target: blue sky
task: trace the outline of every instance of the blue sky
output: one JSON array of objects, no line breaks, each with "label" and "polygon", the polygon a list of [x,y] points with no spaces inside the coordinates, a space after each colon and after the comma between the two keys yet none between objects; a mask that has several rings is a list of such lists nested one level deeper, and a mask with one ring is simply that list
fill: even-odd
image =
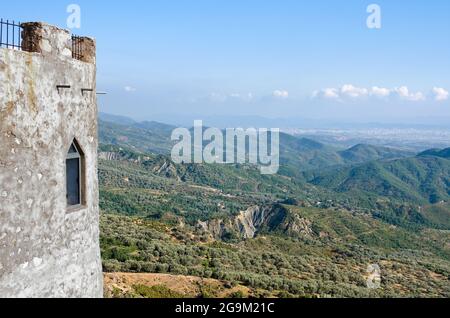
[{"label": "blue sky", "polygon": [[[450,0],[320,0],[310,1],[288,0],[174,0],[85,1],[23,0],[2,3],[2,18],[30,21],[39,20],[65,27],[68,14],[65,10],[71,2],[81,6],[81,29],[72,31],[78,34],[94,36],[98,42],[98,88],[109,93],[100,99],[101,111],[131,116],[138,119],[151,119],[160,115],[256,115],[268,117],[296,117],[366,122],[381,121],[390,122],[414,121],[450,118],[450,101],[447,96],[450,86]],[[372,3],[379,4],[382,15],[382,28],[378,30],[368,29],[366,7]]]}]

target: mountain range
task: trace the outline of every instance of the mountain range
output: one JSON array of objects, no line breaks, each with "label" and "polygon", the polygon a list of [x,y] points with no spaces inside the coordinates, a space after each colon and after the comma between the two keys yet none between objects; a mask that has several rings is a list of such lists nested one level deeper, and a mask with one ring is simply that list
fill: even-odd
[{"label": "mountain range", "polygon": [[[269,181],[250,167],[244,169],[235,166],[221,165],[212,166],[204,165],[192,165],[186,166],[173,164],[168,156],[173,143],[170,139],[174,126],[153,122],[145,122],[139,123],[123,117],[110,117],[103,115],[100,124],[100,141],[102,145],[109,145],[114,150],[120,149],[128,151],[128,158],[136,158],[143,154],[158,156],[144,162],[145,166],[161,176],[175,177],[179,180],[201,183],[226,190],[225,184],[239,185],[244,175],[246,180],[245,184],[257,189],[259,183],[269,184],[268,188],[279,187],[274,193],[297,193],[298,198],[303,196],[298,194],[309,191],[311,187],[316,187],[315,192],[336,198],[351,198],[372,209],[376,206],[375,201],[386,200],[400,204],[404,202],[416,206],[434,204],[450,201],[450,162],[449,157],[450,149],[434,149],[417,154],[399,149],[361,144],[356,145],[348,149],[344,149],[305,138],[301,138],[282,133],[280,137],[280,147],[281,165],[279,176],[272,176]],[[226,182],[220,176],[227,175]],[[286,184],[286,177],[291,182]]]},{"label": "mountain range", "polygon": [[[153,122],[138,123],[129,119],[102,115],[99,125],[100,146],[99,153],[100,207],[103,212],[101,241],[105,272],[115,272],[189,275],[199,278],[220,280],[220,285],[244,286],[245,293],[229,297],[375,297],[422,296],[449,297],[450,257],[450,149],[433,149],[417,154],[400,149],[361,144],[346,148],[286,134],[280,136],[281,169],[277,175],[261,175],[258,167],[246,164],[175,164],[170,157],[172,144],[170,136],[174,126]],[[167,286],[150,289],[143,280],[142,285],[134,283],[119,290],[117,285],[108,286],[112,294],[127,297],[154,295],[156,291],[172,294]],[[380,290],[369,290],[364,286],[366,266],[375,262],[382,266],[385,277]],[[206,285],[199,292],[204,296],[213,295]],[[174,276],[173,280],[189,278]]]},{"label": "mountain range", "polygon": [[[295,173],[301,171],[334,166],[362,163],[373,160],[378,160],[400,158],[404,158],[412,155],[411,152],[393,148],[383,147],[378,147],[367,145],[357,145],[349,149],[342,149],[332,145],[328,145],[306,138],[298,138],[288,134],[281,133],[280,138],[280,148],[281,162],[285,168],[292,165],[296,168],[290,169],[289,173]],[[115,145],[144,152],[169,155],[174,144],[171,140],[171,133],[177,127],[156,122],[143,122],[139,123],[125,117],[114,116],[102,114],[100,116],[100,137],[101,143]]]}]

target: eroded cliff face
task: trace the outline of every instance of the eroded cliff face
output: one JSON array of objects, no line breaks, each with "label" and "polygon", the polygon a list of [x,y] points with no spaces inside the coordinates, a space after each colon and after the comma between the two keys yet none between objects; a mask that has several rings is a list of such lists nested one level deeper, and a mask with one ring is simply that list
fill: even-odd
[{"label": "eroded cliff face", "polygon": [[272,232],[277,232],[285,234],[301,236],[313,236],[312,226],[312,222],[288,211],[284,206],[277,204],[272,205],[252,207],[242,212],[237,216],[228,220],[219,219],[206,222],[199,221],[197,226],[199,230],[210,235],[213,239],[224,239],[231,233],[235,233],[240,239],[248,239],[255,238],[258,234]]}]

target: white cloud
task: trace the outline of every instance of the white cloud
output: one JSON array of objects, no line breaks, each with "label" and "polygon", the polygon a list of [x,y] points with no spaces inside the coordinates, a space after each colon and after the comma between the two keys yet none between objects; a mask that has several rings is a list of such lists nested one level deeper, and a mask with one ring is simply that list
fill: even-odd
[{"label": "white cloud", "polygon": [[341,93],[344,97],[345,96],[352,98],[358,98],[367,96],[369,92],[369,90],[365,88],[360,88],[350,84],[347,84],[341,87]]},{"label": "white cloud", "polygon": [[250,93],[229,93],[231,94],[225,93],[220,93],[214,92],[209,94],[208,99],[213,102],[218,103],[223,103],[227,102],[231,100],[238,100],[246,102],[251,102],[254,98],[254,97],[253,93],[249,92]]},{"label": "white cloud", "polygon": [[331,99],[338,99],[339,97],[339,93],[337,89],[329,88],[328,88],[323,91],[325,97]]},{"label": "white cloud", "polygon": [[285,90],[276,90],[273,92],[273,96],[277,98],[284,99],[290,98],[289,97],[289,92]]},{"label": "white cloud", "polygon": [[129,86],[125,86],[124,89],[126,92],[133,92],[137,91],[137,89],[133,87]]},{"label": "white cloud", "polygon": [[339,94],[339,90],[334,88],[325,88],[325,89],[313,91],[312,98],[319,98],[332,99],[336,99],[336,100],[340,98]]},{"label": "white cloud", "polygon": [[435,96],[435,100],[438,101],[444,101],[448,99],[449,97],[449,92],[443,88],[434,87],[433,89],[433,93]]},{"label": "white cloud", "polygon": [[399,88],[395,88],[394,90],[400,97],[404,98],[408,98],[409,96],[409,91],[408,87],[404,86],[403,86]]},{"label": "white cloud", "polygon": [[229,95],[230,98],[239,99],[246,101],[251,101],[253,99],[253,95],[250,91],[250,93],[243,94],[239,93],[233,93]]},{"label": "white cloud", "polygon": [[421,92],[416,92],[418,93],[414,93],[410,95],[410,99],[408,100],[413,101],[425,101],[426,99],[426,98],[425,94]]},{"label": "white cloud", "polygon": [[426,100],[425,94],[419,91],[420,92],[410,92],[409,88],[407,86],[403,86],[399,88],[395,88],[394,91],[400,98],[405,100],[417,102],[418,101],[422,101]]},{"label": "white cloud", "polygon": [[383,88],[375,86],[371,88],[371,90],[370,94],[377,97],[389,97],[391,94],[391,90],[387,88]]},{"label": "white cloud", "polygon": [[[346,84],[339,88],[330,88],[314,91],[312,95],[313,98],[331,99],[341,101],[351,99],[351,100],[373,98],[381,98],[385,99],[395,97],[412,102],[419,102],[427,100],[426,95],[422,91],[412,92],[407,86],[403,86],[394,88],[389,88],[374,86],[370,88],[359,87],[351,84]],[[436,101],[448,100],[449,94],[446,90],[439,88],[434,88],[433,91]]]}]

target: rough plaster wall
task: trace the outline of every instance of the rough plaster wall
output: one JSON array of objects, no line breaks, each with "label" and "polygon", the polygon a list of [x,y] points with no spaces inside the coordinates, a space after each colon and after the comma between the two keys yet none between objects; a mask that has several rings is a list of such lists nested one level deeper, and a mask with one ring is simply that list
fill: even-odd
[{"label": "rough plaster wall", "polygon": [[[97,111],[95,92],[81,93],[82,88],[95,89],[95,65],[78,61],[68,56],[21,52],[7,49],[0,49],[0,297],[102,297],[103,290],[99,240],[99,222],[97,166]],[[78,140],[85,155],[86,169],[86,207],[68,214],[66,203],[65,160],[68,149],[74,137]],[[57,90],[56,85],[71,85],[70,89]],[[64,42],[68,40],[64,34],[57,41]]]}]

